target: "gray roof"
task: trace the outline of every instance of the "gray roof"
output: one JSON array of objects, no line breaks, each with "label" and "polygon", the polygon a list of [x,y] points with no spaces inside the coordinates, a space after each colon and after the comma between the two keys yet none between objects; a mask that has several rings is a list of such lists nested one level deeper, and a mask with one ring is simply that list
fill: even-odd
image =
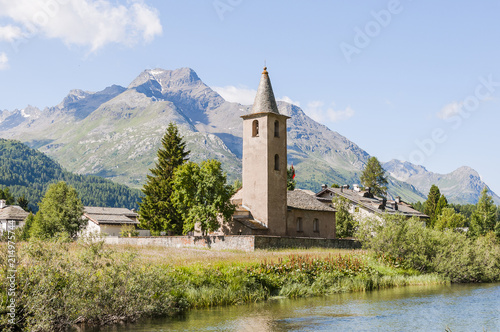
[{"label": "gray roof", "polygon": [[14,205],[10,205],[0,209],[0,220],[8,220],[23,221],[28,217],[29,213],[23,210],[20,206]]},{"label": "gray roof", "polygon": [[271,84],[267,70],[267,67],[264,67],[261,78],[260,82],[254,102],[251,113],[273,113],[280,114],[277,105]]},{"label": "gray roof", "polygon": [[298,189],[287,192],[287,202],[288,208],[294,209],[318,211],[335,212],[336,210],[326,205],[319,202],[317,198],[309,194],[305,191]]},{"label": "gray roof", "polygon": [[96,207],[84,207],[84,216],[98,224],[140,224],[136,219],[138,214],[128,209],[124,208],[118,208]]},{"label": "gray roof", "polygon": [[138,215],[137,213],[130,210],[126,208],[121,208],[99,207],[84,207],[84,212],[87,213],[91,214],[112,215],[124,215],[133,217],[137,217]]},{"label": "gray roof", "polygon": [[[332,198],[330,194],[344,197],[352,203],[362,207],[371,212],[380,214],[384,213],[395,214],[399,213],[409,217],[428,218],[428,216],[412,208],[411,205],[404,202],[397,203],[390,200],[387,201],[384,209],[380,209],[383,204],[383,199],[379,197],[371,195],[367,195],[367,192],[363,191],[356,191],[351,189],[331,188],[326,188],[317,193],[316,196],[319,200],[325,203],[331,202]],[[398,208],[396,210],[396,203]]]},{"label": "gray roof", "polygon": [[256,230],[268,230],[268,228],[266,226],[255,220],[246,218],[241,218],[237,219],[233,219],[238,222],[251,229]]}]

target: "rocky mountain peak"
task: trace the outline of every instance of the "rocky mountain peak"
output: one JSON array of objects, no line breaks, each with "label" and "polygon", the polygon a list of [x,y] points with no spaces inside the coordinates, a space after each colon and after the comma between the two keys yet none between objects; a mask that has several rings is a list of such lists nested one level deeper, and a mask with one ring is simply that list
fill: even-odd
[{"label": "rocky mountain peak", "polygon": [[195,86],[203,83],[198,76],[195,71],[190,68],[182,68],[174,70],[166,70],[157,68],[155,69],[149,69],[142,72],[137,78],[132,81],[128,87],[128,89],[140,88],[149,85],[160,91],[173,90]]},{"label": "rocky mountain peak", "polygon": [[79,89],[72,89],[68,94],[58,106],[58,107],[62,109],[70,104],[87,97],[93,93]]},{"label": "rocky mountain peak", "polygon": [[462,166],[460,167],[451,173],[458,174],[469,174],[475,176],[480,177],[479,173],[475,170],[470,167],[466,166]]},{"label": "rocky mountain peak", "polygon": [[424,174],[428,172],[426,168],[420,165],[415,165],[409,162],[405,161],[401,161],[396,159],[393,159],[383,164],[383,168],[392,176],[397,179],[401,181],[405,181],[409,178],[416,175]]}]

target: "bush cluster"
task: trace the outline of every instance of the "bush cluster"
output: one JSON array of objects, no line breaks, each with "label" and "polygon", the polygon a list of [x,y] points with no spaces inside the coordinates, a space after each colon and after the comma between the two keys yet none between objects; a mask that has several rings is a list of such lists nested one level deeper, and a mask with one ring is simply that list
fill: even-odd
[{"label": "bush cluster", "polygon": [[[133,319],[146,315],[171,315],[185,310],[188,306],[185,300],[177,294],[176,288],[168,274],[168,269],[155,266],[147,268],[132,264],[135,258],[133,253],[119,253],[105,248],[102,241],[89,241],[76,244],[60,238],[54,241],[45,241],[33,240],[18,249],[17,285],[16,304],[17,309],[16,316],[17,326],[28,331],[61,331],[76,323],[105,324],[127,319]],[[7,267],[6,256],[2,254],[0,276],[2,283],[7,283],[6,275]],[[6,315],[2,315],[0,322],[3,331],[11,327],[8,323]],[[7,285],[3,285],[1,296],[4,310],[7,298],[5,291]],[[71,246],[79,246],[76,250]],[[8,251],[1,248],[3,253]]]},{"label": "bush cluster", "polygon": [[476,238],[468,238],[464,233],[450,230],[441,231],[436,229],[425,227],[424,223],[416,219],[406,219],[401,216],[386,216],[383,221],[372,219],[366,220],[359,228],[357,234],[366,248],[371,249],[388,263],[392,261],[406,268],[414,269],[424,273],[437,273],[448,278],[453,282],[491,282],[500,281],[500,243],[492,232]]}]

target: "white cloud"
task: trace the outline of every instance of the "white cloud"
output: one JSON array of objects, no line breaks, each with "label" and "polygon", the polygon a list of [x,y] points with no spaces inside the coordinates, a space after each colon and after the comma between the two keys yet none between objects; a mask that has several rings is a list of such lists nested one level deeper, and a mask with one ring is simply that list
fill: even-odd
[{"label": "white cloud", "polygon": [[22,32],[20,28],[16,26],[11,25],[7,25],[5,26],[0,26],[0,41],[4,41],[11,42],[21,37],[22,36]]},{"label": "white cloud", "polygon": [[239,103],[243,105],[252,105],[254,101],[257,91],[244,86],[239,87],[231,86],[226,86],[224,87],[212,87],[212,89],[218,93],[226,100],[230,102],[235,102]]},{"label": "white cloud", "polygon": [[351,108],[349,106],[342,110],[334,110],[335,103],[331,103],[330,107],[325,108],[324,102],[320,101],[312,101],[307,104],[305,111],[308,115],[316,121],[323,123],[326,121],[335,122],[346,120],[355,115],[355,111]]},{"label": "white cloud", "polygon": [[0,28],[0,35],[5,40],[8,35],[11,41],[26,39],[39,35],[49,38],[61,39],[65,44],[89,47],[91,52],[95,51],[109,43],[116,43],[131,46],[142,40],[148,42],[162,33],[162,27],[157,10],[147,5],[141,0],[128,1],[126,6],[115,1],[96,0],[0,0],[0,17],[5,17],[15,22],[17,26],[9,25]]},{"label": "white cloud", "polygon": [[8,68],[8,58],[5,52],[0,52],[0,70],[3,70]]},{"label": "white cloud", "polygon": [[441,119],[448,119],[460,113],[460,109],[462,108],[463,104],[462,102],[456,102],[456,101],[446,105],[437,113],[437,117]]},{"label": "white cloud", "polygon": [[296,101],[294,101],[290,98],[288,96],[284,96],[280,98],[277,98],[277,100],[286,102],[297,106],[300,107],[300,102]]}]

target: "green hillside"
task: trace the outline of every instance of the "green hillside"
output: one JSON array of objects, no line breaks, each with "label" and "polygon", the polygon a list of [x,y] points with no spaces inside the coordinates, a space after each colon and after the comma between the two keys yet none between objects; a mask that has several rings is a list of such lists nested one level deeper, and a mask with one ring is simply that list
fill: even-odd
[{"label": "green hillside", "polygon": [[14,140],[0,139],[0,188],[8,187],[10,191],[16,198],[24,195],[29,201],[31,210],[37,211],[37,204],[41,199],[49,184],[60,181],[64,181],[76,188],[84,205],[95,206],[137,208],[137,202],[142,198],[139,190],[130,188],[96,176],[82,175],[73,174],[65,170],[56,162],[37,150],[32,149],[20,142]]}]

